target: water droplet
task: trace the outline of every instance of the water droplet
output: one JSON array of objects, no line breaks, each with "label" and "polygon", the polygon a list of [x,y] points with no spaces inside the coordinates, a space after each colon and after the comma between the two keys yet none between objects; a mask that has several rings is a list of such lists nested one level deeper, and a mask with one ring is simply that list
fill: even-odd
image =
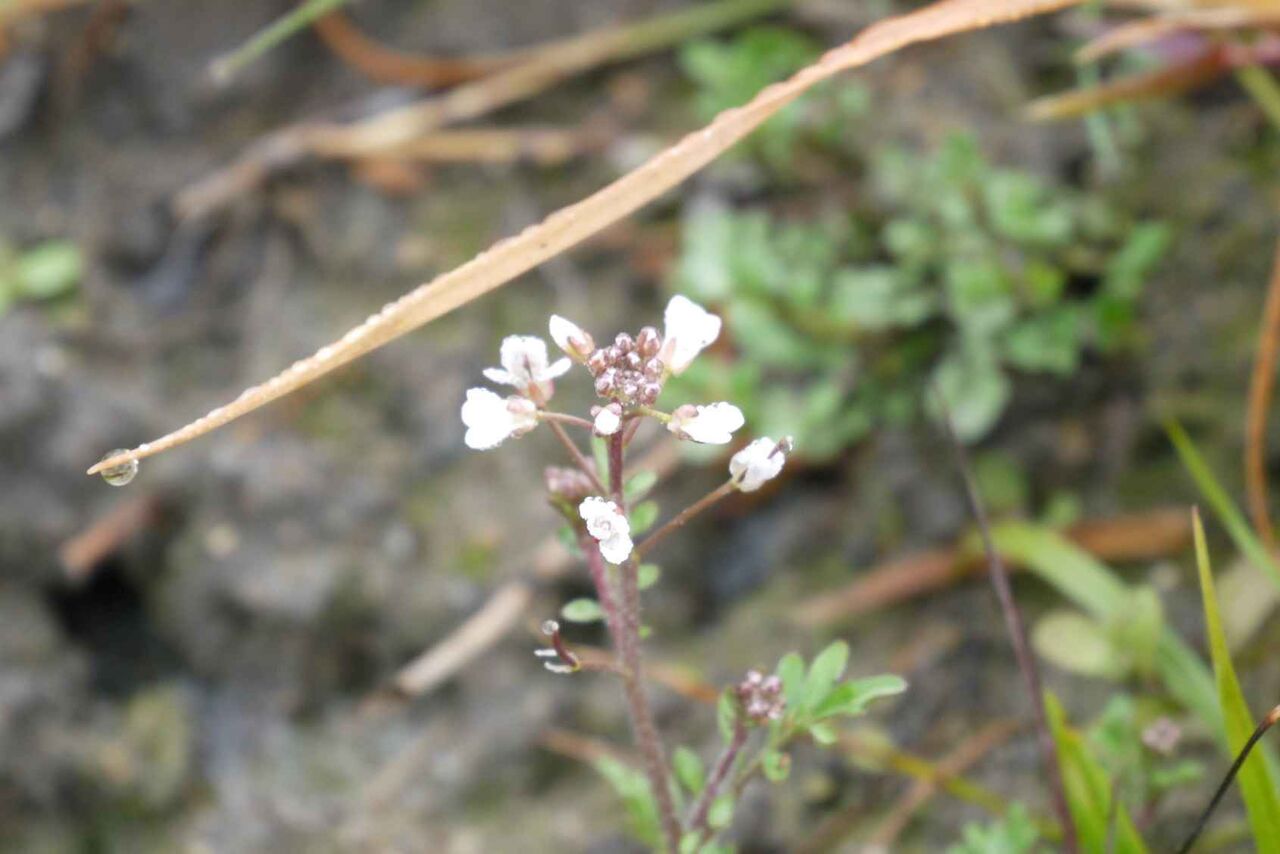
[{"label": "water droplet", "polygon": [[[102,470],[101,475],[106,482],[113,486],[124,486],[133,480],[139,469],[139,463],[137,459],[131,459],[123,463]],[[110,452],[103,457],[104,460],[122,454],[128,453],[127,449],[117,449]]]},{"label": "water droplet", "polygon": [[546,620],[541,627],[543,633],[548,636],[551,636],[558,632],[560,627],[556,621],[552,620]]}]

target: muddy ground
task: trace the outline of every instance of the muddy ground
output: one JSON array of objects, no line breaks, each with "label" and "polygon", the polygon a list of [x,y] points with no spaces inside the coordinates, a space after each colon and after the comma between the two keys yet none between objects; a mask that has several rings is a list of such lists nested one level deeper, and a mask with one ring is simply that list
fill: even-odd
[{"label": "muddy ground", "polygon": [[[412,191],[392,195],[333,165],[303,165],[199,224],[178,224],[171,198],[275,127],[314,116],[367,112],[412,96],[365,81],[304,33],[220,88],[209,83],[208,63],[289,7],[290,3],[138,2],[85,54],[89,11],[61,13],[20,33],[0,68],[0,238],[14,246],[66,235],[83,249],[88,269],[75,299],[50,306],[17,305],[0,319],[0,845],[16,850],[403,851],[629,851],[613,795],[590,769],[542,743],[550,727],[624,741],[626,720],[615,692],[599,678],[554,678],[537,667],[523,626],[431,695],[390,701],[381,693],[398,669],[477,610],[505,579],[521,576],[554,518],[538,496],[541,468],[556,452],[544,435],[479,456],[464,449],[457,405],[506,334],[539,331],[552,310],[606,329],[660,316],[663,254],[651,270],[634,264],[645,234],[669,235],[688,197],[724,194],[733,177],[710,172],[621,228],[236,426],[144,464],[137,481],[120,491],[81,474],[104,451],[157,437],[324,344],[391,298],[615,176],[631,156],[696,125],[686,84],[665,54],[586,75],[493,121],[566,123],[608,117],[615,132],[605,149],[560,167],[461,165],[424,170]],[[718,685],[795,647],[810,653],[835,636],[852,643],[854,673],[902,672],[912,690],[869,718],[905,749],[936,758],[987,720],[1029,713],[991,593],[980,581],[816,632],[788,619],[795,603],[890,557],[949,541],[969,526],[960,488],[938,436],[924,428],[880,434],[831,464],[795,475],[761,507],[730,506],[669,549],[650,606],[653,657],[686,665]],[[1089,364],[1068,383],[1028,382],[986,447],[1004,450],[1037,475],[1037,494],[1070,487],[1094,516],[1195,500],[1154,418],[1169,407],[1187,419],[1229,484],[1237,485],[1243,395],[1270,252],[1277,187],[1258,112],[1227,83],[1187,99],[1139,107],[1140,153],[1108,190],[1177,225],[1178,241],[1143,303],[1143,351],[1118,363]],[[879,132],[927,144],[958,128],[977,132],[992,160],[1083,183],[1089,143],[1079,125],[1031,126],[1018,119],[1017,104],[1069,81],[1065,23],[1040,22],[919,49],[880,63],[863,76],[883,97]],[[484,53],[608,25],[681,4],[635,0],[436,0],[415,4],[357,3],[356,18],[372,32],[423,53]],[[852,803],[869,827],[910,782],[802,748],[793,782],[783,790],[752,789],[735,833],[746,851],[785,851],[835,809]],[[972,779],[1045,808],[1032,741],[1025,731],[976,766]],[[147,520],[70,580],[59,547],[131,501]],[[936,850],[982,811],[941,796],[906,830],[900,850]],[[1160,573],[1170,614],[1198,641],[1197,596],[1185,555],[1131,568],[1132,579]],[[713,713],[659,688],[659,720],[670,738],[713,751]],[[788,18],[827,45],[849,36],[871,11],[830,3]],[[1107,687],[1048,668],[1047,679],[1080,717],[1095,714]],[[717,472],[686,466],[666,488],[669,508],[716,483]],[[529,619],[543,618],[586,586],[579,574],[540,589]],[[1254,653],[1244,668],[1252,690],[1280,686],[1277,661]],[[1045,588],[1026,580],[1017,589],[1033,616],[1055,601]],[[1198,808],[1194,798],[1171,807],[1172,837]]]}]

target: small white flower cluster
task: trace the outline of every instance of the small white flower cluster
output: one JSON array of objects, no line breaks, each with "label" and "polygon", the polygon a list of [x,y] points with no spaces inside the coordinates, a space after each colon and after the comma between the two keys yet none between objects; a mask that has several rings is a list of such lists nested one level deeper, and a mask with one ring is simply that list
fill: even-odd
[{"label": "small white flower cluster", "polygon": [[[650,408],[668,377],[681,374],[701,351],[715,342],[721,332],[721,319],[682,295],[672,298],[665,309],[663,334],[648,326],[635,337],[622,333],[610,344],[598,348],[592,336],[573,322],[554,314],[549,323],[550,337],[567,356],[550,363],[546,343],[536,336],[508,336],[500,347],[501,367],[485,369],[484,376],[493,382],[513,387],[516,393],[505,398],[485,388],[468,389],[461,411],[467,447],[484,451],[532,430],[542,417],[564,419],[570,417],[542,412],[554,393],[554,380],[564,375],[576,361],[593,375],[595,391],[606,402],[591,409],[590,426],[598,436],[614,436],[635,418],[650,416],[664,422],[669,431],[682,440],[714,445],[727,445],[746,421],[740,409],[729,402],[680,406],[668,415]],[[626,561],[632,550],[629,522],[614,502],[600,497],[587,497],[577,508],[589,534],[599,542],[603,557],[614,565]],[[791,440],[756,439],[732,457],[729,468],[732,485],[743,492],[755,491],[781,471]]]}]

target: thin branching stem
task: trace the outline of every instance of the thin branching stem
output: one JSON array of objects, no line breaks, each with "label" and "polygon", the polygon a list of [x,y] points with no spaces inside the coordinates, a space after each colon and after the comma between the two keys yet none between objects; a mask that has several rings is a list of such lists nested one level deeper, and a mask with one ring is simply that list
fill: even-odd
[{"label": "thin branching stem", "polygon": [[607,490],[597,475],[593,464],[586,458],[561,425],[554,420],[548,420],[546,423],[569,453],[574,461],[591,482],[592,486],[602,495],[606,494]]},{"label": "thin branching stem", "polygon": [[670,534],[681,528],[692,519],[734,491],[735,483],[731,480],[725,482],[669,520],[637,545],[634,550],[635,557],[640,560]]},{"label": "thin branching stem", "polygon": [[1191,832],[1178,850],[1179,854],[1187,854],[1199,837],[1245,761],[1254,747],[1266,731],[1280,719],[1280,706],[1276,706],[1265,716],[1245,743]]},{"label": "thin branching stem", "polygon": [[1043,762],[1049,784],[1053,805],[1062,829],[1063,850],[1071,853],[1077,851],[1077,835],[1066,797],[1058,752],[1048,724],[1040,675],[1027,638],[1024,622],[1012,593],[1007,570],[995,546],[984,504],[978,490],[965,447],[956,435],[948,407],[941,394],[935,390],[934,395],[939,404],[943,426],[952,449],[983,544],[991,582],[1001,607],[1017,661],[1031,698]]},{"label": "thin branching stem", "polygon": [[[638,584],[638,562],[631,558],[619,566],[620,592],[615,601],[599,544],[592,538],[585,535],[579,539],[600,599],[616,652],[634,739],[639,750],[657,809],[665,849],[673,854],[679,849],[681,830],[670,786],[670,773],[665,751],[656,726],[644,683],[643,662],[640,641],[640,600]],[[622,510],[623,458],[623,437],[619,431],[609,438],[610,481],[615,499]]]},{"label": "thin branching stem", "polygon": [[729,777],[733,767],[747,740],[748,730],[741,718],[736,716],[731,737],[715,764],[691,813],[687,826],[690,832],[701,834],[708,829],[707,825],[710,809],[723,784]]},{"label": "thin branching stem", "polygon": [[583,428],[590,431],[594,430],[594,424],[589,420],[581,417],[563,413],[541,410],[538,413],[538,419],[549,422],[556,422]]}]

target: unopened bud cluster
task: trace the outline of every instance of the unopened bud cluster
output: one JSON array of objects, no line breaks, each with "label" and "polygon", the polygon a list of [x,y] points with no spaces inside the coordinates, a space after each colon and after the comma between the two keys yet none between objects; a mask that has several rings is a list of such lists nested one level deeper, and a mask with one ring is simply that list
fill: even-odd
[{"label": "unopened bud cluster", "polygon": [[553,466],[549,466],[544,471],[544,480],[548,493],[553,496],[576,504],[594,493],[594,488],[592,482],[586,473],[578,469]]},{"label": "unopened bud cluster", "polygon": [[751,669],[735,689],[744,714],[753,724],[762,724],[781,719],[785,710],[785,699],[782,692],[782,684],[780,678],[776,675],[765,676],[758,671]]},{"label": "unopened bud cluster", "polygon": [[634,338],[626,333],[619,334],[612,345],[595,350],[587,361],[587,366],[595,380],[595,389],[597,394],[626,406],[652,406],[661,391],[666,366],[658,356],[662,346],[662,338],[654,327],[645,327]]}]

